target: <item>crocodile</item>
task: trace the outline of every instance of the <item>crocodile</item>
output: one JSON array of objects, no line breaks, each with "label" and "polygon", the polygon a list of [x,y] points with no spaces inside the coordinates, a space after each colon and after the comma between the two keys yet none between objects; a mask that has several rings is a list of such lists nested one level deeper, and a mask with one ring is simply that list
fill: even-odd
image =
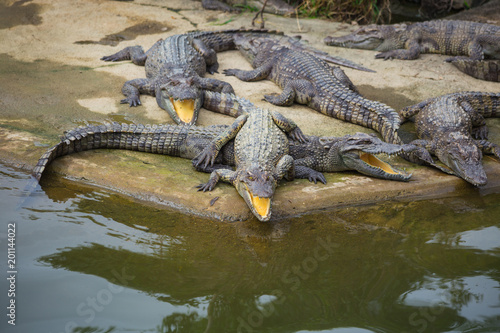
[{"label": "crocodile", "polygon": [[460,59],[450,62],[461,71],[475,78],[483,80],[496,82],[500,82],[500,60],[475,60],[463,59]]},{"label": "crocodile", "polygon": [[[32,175],[39,182],[49,164],[57,158],[71,154],[96,149],[116,149],[137,151],[184,158],[192,160],[200,154],[206,146],[223,131],[227,130],[228,125],[214,125],[205,127],[193,125],[149,124],[130,124],[113,122],[97,125],[90,125],[82,126],[66,131],[58,143],[51,147],[41,156],[33,170]],[[321,172],[355,171],[368,176],[389,180],[404,181],[410,180],[411,175],[392,166],[376,155],[398,155],[413,148],[411,145],[395,145],[384,142],[370,134],[362,133],[355,133],[341,137],[319,136],[306,136],[307,140],[305,144],[289,138],[289,154],[295,159],[295,178],[306,179],[315,183],[319,181],[326,184],[326,180]],[[212,168],[197,168],[198,171],[211,172],[218,168],[227,168],[235,165],[234,156],[234,139],[223,147]]]},{"label": "crocodile", "polygon": [[256,81],[268,78],[284,89],[280,96],[264,95],[265,100],[275,105],[282,106],[287,106],[297,102],[329,116],[373,129],[380,132],[385,141],[398,144],[402,142],[397,135],[400,122],[400,117],[396,111],[383,103],[369,100],[361,96],[352,82],[339,67],[332,67],[311,53],[292,49],[281,45],[273,39],[265,38],[248,38],[242,35],[236,35],[234,39],[238,48],[251,63],[255,69],[248,71],[236,69],[227,69],[222,72],[226,75],[234,76],[244,81]]},{"label": "crocodile", "polygon": [[197,31],[174,35],[158,41],[146,52],[139,46],[128,47],[114,54],[102,57],[101,60],[114,62],[126,60],[130,60],[137,65],[145,66],[146,78],[135,79],[128,81],[123,85],[122,92],[126,97],[120,103],[136,106],[141,104],[140,94],[148,94],[156,97],[158,105],[169,113],[175,123],[195,124],[200,108],[203,103],[203,91],[212,91],[228,93],[235,92],[230,84],[216,79],[202,77],[207,72],[213,74],[218,70],[217,52],[235,48],[232,35],[245,32],[254,34],[274,32],[262,29],[235,29],[210,32]]},{"label": "crocodile", "polygon": [[222,1],[216,0],[202,0],[202,5],[204,9],[213,10],[218,10],[228,12],[237,12],[241,11],[238,7],[253,7],[264,12],[277,15],[291,15],[295,13],[295,8],[282,0],[264,0],[260,1],[256,0],[226,0]]},{"label": "crocodile", "polygon": [[432,98],[415,105],[404,108],[399,112],[405,120],[415,115],[415,125],[419,139],[412,141],[411,144],[424,148],[434,155],[444,164],[451,169],[451,173],[462,178],[475,186],[481,186],[487,184],[487,178],[482,165],[482,153],[491,154],[500,159],[500,146],[487,141],[488,130],[485,121],[486,117],[500,117],[500,93],[470,92],[459,92]]},{"label": "crocodile", "polygon": [[500,59],[500,27],[495,25],[467,21],[449,20],[434,20],[409,24],[379,25],[373,24],[362,27],[351,34],[339,37],[333,37],[329,36],[324,39],[326,45],[382,51],[374,57],[386,59],[392,58],[406,60],[417,59],[421,53],[434,53],[454,56],[445,60],[450,62],[462,59],[475,60],[482,60],[486,58]]},{"label": "crocodile", "polygon": [[257,107],[249,101],[231,94],[215,94],[207,92],[209,99],[213,99],[215,105],[220,105],[220,113],[235,112],[239,115],[232,125],[211,142],[196,158],[196,166],[206,167],[213,164],[221,148],[232,139],[234,140],[235,170],[217,169],[212,172],[207,183],[198,185],[200,191],[211,191],[216,185],[221,180],[232,184],[245,201],[254,215],[261,221],[268,221],[271,216],[271,206],[272,198],[279,181],[286,176],[289,180],[294,178],[294,160],[289,154],[289,145],[287,135],[301,142],[305,142],[306,138],[294,122],[286,118],[278,112]]}]

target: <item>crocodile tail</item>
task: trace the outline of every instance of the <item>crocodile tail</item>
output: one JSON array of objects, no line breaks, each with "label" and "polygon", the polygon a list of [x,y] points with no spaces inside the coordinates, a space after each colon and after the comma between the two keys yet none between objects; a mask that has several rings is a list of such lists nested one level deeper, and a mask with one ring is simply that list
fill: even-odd
[{"label": "crocodile tail", "polygon": [[276,38],[276,43],[280,45],[288,48],[295,51],[307,52],[307,53],[311,54],[324,61],[341,66],[350,68],[362,71],[371,72],[376,72],[354,62],[344,58],[336,56],[333,56],[326,52],[317,49],[309,45],[298,36],[289,36],[283,35],[283,36]]},{"label": "crocodile tail", "polygon": [[233,29],[214,31],[192,31],[187,34],[193,37],[200,40],[208,47],[212,49],[217,52],[236,49],[236,46],[234,42],[234,36],[237,34],[242,34],[247,35],[253,37],[268,37],[272,35],[283,35],[283,32],[277,30],[259,29],[249,29],[241,28],[239,29]]},{"label": "crocodile tail", "polygon": [[175,156],[180,156],[179,147],[185,138],[190,126],[164,125],[121,124],[115,122],[102,125],[92,125],[79,127],[68,131],[62,136],[60,142],[47,150],[41,157],[37,163],[32,173],[33,177],[39,181],[46,167],[56,158],[78,152],[96,149],[116,149],[133,150]]},{"label": "crocodile tail", "polygon": [[500,82],[500,60],[475,60],[463,59],[462,58],[452,61],[452,64],[461,71],[475,78],[483,80],[496,82]]},{"label": "crocodile tail", "polygon": [[459,101],[464,101],[471,105],[473,109],[485,118],[500,117],[500,93],[477,92],[472,91],[468,92],[462,92],[451,94],[456,96]]},{"label": "crocodile tail", "polygon": [[238,117],[243,114],[247,114],[245,110],[248,110],[255,107],[253,103],[246,99],[238,97],[233,94],[227,93],[221,93],[209,91],[204,91],[204,108],[216,112],[234,117]]}]

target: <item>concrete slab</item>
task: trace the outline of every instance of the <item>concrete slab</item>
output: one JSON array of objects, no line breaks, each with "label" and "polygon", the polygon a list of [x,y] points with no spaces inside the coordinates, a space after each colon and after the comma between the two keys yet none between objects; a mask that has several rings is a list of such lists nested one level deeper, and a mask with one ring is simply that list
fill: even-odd
[{"label": "concrete slab", "polygon": [[[42,0],[19,2],[8,0],[0,4],[0,38],[2,45],[0,56],[0,159],[31,169],[49,145],[55,144],[63,131],[89,122],[96,123],[111,121],[146,123],[173,123],[166,113],[158,107],[153,97],[143,95],[141,107],[133,108],[120,104],[122,84],[127,80],[144,76],[144,69],[127,62],[111,64],[100,61],[100,57],[114,53],[127,46],[141,45],[147,48],[160,38],[196,29],[210,30],[249,27],[253,13],[234,14],[203,11],[198,1],[137,0],[130,2],[95,0],[56,1]],[[248,219],[251,215],[243,201],[231,186],[222,183],[211,193],[198,193],[194,186],[207,180],[208,175],[195,172],[187,160],[134,152],[102,150],[72,155],[54,161],[48,171],[59,173],[71,179],[108,188],[144,200],[174,207],[195,214],[230,220]],[[341,35],[354,30],[354,26],[321,20],[286,18],[266,14],[266,28],[281,30],[288,34],[301,34],[315,47],[359,63],[378,72],[369,73],[346,69],[346,73],[366,97],[383,102],[397,109],[431,97],[463,90],[499,92],[500,84],[477,80],[462,73],[444,61],[445,55],[424,55],[417,61],[383,61],[374,59],[375,52],[328,47],[322,44],[325,35]],[[425,167],[418,167],[396,157],[391,162],[414,173],[412,181],[405,183],[377,180],[354,173],[328,174],[328,185],[314,185],[303,179],[284,184],[278,188],[273,205],[274,216],[283,217],[341,206],[362,204],[384,200],[458,195],[470,186],[462,180]],[[307,134],[340,136],[358,131],[367,132],[371,130],[326,117],[299,104],[288,108],[272,107],[262,100],[263,93],[281,92],[271,81],[244,83],[217,73],[214,77],[230,82],[238,94],[261,106],[278,110],[298,123]],[[236,50],[219,54],[220,68],[252,68]],[[489,181],[486,190],[500,188],[500,163],[486,156],[484,162]],[[232,118],[201,110],[199,125],[231,124]],[[488,119],[491,141],[500,143],[500,119]],[[403,137],[411,140],[413,128],[411,124],[403,126]],[[216,197],[220,197],[212,207],[209,202]]]}]

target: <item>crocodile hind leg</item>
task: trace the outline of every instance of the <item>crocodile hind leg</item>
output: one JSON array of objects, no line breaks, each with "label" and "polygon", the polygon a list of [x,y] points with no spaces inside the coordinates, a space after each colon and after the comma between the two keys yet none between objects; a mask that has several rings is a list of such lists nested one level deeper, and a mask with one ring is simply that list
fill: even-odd
[{"label": "crocodile hind leg", "polygon": [[212,191],[215,187],[219,180],[221,180],[232,184],[233,183],[236,176],[236,172],[231,170],[225,169],[217,169],[211,173],[209,180],[207,183],[201,184],[197,186],[199,192],[200,191]]},{"label": "crocodile hind leg", "polygon": [[483,153],[493,155],[498,159],[500,159],[500,146],[498,146],[498,145],[485,140],[477,140],[476,142],[478,146],[482,151]]},{"label": "crocodile hind leg", "polygon": [[450,57],[445,60],[447,62],[451,62],[459,60],[469,60],[480,61],[484,59],[486,54],[492,54],[494,58],[499,59],[498,55],[500,52],[500,37],[496,36],[488,35],[479,35],[470,42],[466,51],[468,56],[460,56]]},{"label": "crocodile hind leg", "polygon": [[127,47],[120,51],[116,53],[109,56],[105,56],[101,58],[101,60],[114,62],[127,60],[131,60],[135,64],[140,66],[144,66],[147,59],[148,54],[149,54],[160,45],[163,40],[159,39],[146,53],[141,46],[135,46]]},{"label": "crocodile hind leg", "polygon": [[130,107],[139,105],[141,104],[140,99],[140,94],[147,94],[155,96],[155,92],[153,88],[153,85],[149,79],[139,78],[141,79],[136,79],[125,82],[122,88],[122,93],[127,97],[119,102],[122,104],[129,104]]},{"label": "crocodile hind leg", "polygon": [[352,91],[359,94],[359,92],[357,88],[352,82],[342,69],[340,67],[334,66],[331,70],[335,78],[340,81],[341,85],[342,84]]},{"label": "crocodile hind leg", "polygon": [[264,95],[265,100],[274,105],[281,106],[288,106],[292,105],[294,101],[296,101],[301,104],[306,104],[315,96],[316,92],[314,87],[309,80],[301,79],[296,79],[286,83],[281,94],[277,96],[269,95]]}]

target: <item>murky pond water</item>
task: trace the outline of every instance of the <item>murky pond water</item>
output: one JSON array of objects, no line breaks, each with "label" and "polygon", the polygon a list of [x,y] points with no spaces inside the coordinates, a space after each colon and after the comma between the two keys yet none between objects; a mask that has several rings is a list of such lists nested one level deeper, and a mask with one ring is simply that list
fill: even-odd
[{"label": "murky pond water", "polygon": [[[26,172],[0,164],[1,251],[3,276],[15,276],[14,285],[3,277],[0,294],[3,311],[0,327],[19,332],[312,332],[499,332],[500,326],[500,194],[473,191],[466,197],[406,203],[387,203],[366,207],[356,207],[264,224],[254,222],[228,223],[206,220],[141,204],[113,193],[83,186],[49,175],[41,193],[16,208],[28,177]],[[8,258],[8,224],[15,224],[15,268],[4,265]],[[10,310],[5,306],[15,299],[15,328],[8,324]],[[7,293],[13,286],[15,295]]]}]

